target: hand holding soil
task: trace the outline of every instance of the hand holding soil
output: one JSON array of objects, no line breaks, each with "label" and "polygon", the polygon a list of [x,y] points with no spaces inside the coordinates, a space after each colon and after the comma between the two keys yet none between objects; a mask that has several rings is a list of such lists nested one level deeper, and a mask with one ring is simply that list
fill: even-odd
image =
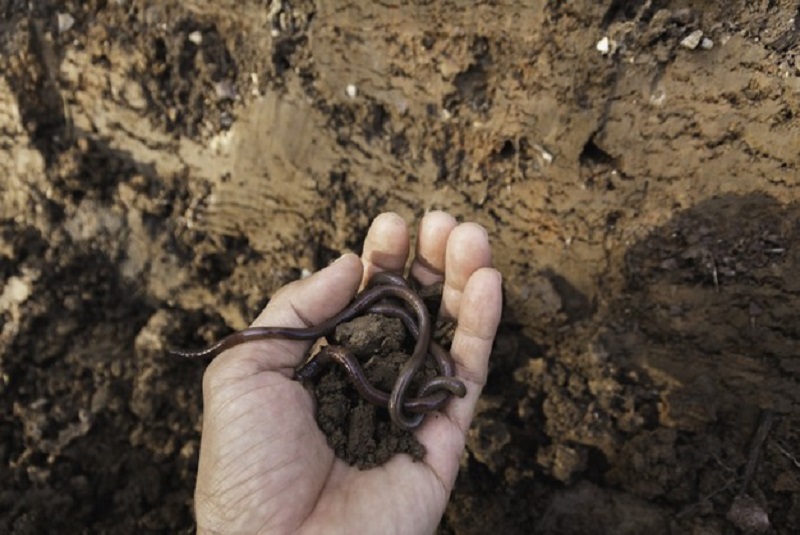
[{"label": "hand holding soil", "polygon": [[[441,314],[458,321],[451,350],[456,366],[456,376],[466,384],[466,397],[452,399],[440,413],[431,413],[415,433],[427,452],[422,463],[400,454],[378,469],[361,471],[336,458],[316,422],[314,401],[302,384],[292,379],[295,370],[312,342],[279,340],[259,341],[234,347],[211,362],[204,378],[204,417],[199,469],[195,497],[198,532],[385,532],[410,533],[431,532],[439,522],[453,486],[475,404],[485,382],[489,355],[501,314],[501,276],[491,267],[491,251],[485,230],[471,223],[458,225],[447,213],[431,212],[422,219],[411,275],[423,285],[444,281]],[[409,234],[405,222],[395,214],[384,214],[376,218],[367,236],[361,260],[349,254],[315,275],[287,286],[277,293],[252,326],[303,327],[319,323],[336,314],[350,302],[360,286],[380,271],[402,272],[409,254]]]}]

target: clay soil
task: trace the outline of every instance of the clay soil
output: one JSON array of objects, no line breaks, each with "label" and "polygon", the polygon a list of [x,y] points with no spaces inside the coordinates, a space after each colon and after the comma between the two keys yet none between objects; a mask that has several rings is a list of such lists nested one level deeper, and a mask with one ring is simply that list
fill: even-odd
[{"label": "clay soil", "polygon": [[454,494],[439,529],[442,534],[707,534],[800,533],[800,31],[797,0],[414,1],[210,0],[0,1],[0,533],[184,533],[193,531],[192,498],[202,417],[201,378],[205,364],[166,356],[166,346],[197,347],[247,325],[277,288],[360,246],[372,217],[389,209],[414,222],[428,209],[438,208],[487,226],[505,282],[504,318]]}]

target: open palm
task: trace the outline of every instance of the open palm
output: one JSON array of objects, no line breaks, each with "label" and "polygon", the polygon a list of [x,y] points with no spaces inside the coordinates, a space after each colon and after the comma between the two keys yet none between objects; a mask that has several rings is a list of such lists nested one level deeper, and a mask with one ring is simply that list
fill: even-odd
[{"label": "open palm", "polygon": [[[440,520],[457,475],[459,460],[476,402],[486,379],[487,365],[501,310],[501,277],[491,266],[491,253],[486,231],[476,224],[457,224],[453,218],[441,212],[431,212],[422,219],[411,275],[425,285],[444,280],[442,314],[458,320],[451,351],[457,366],[456,375],[467,384],[467,396],[450,401],[443,412],[429,414],[415,435],[428,451],[422,463],[400,454],[381,467],[361,472],[335,457],[315,421],[314,402],[306,389],[291,376],[309,348],[309,343],[280,340],[258,341],[235,347],[218,356],[207,368],[203,386],[205,407],[195,505],[199,533],[432,533]],[[343,309],[366,280],[377,271],[402,272],[409,256],[409,232],[404,220],[390,212],[377,217],[368,233],[362,258],[349,254],[312,276],[282,288],[252,325],[303,326],[319,323]]]}]

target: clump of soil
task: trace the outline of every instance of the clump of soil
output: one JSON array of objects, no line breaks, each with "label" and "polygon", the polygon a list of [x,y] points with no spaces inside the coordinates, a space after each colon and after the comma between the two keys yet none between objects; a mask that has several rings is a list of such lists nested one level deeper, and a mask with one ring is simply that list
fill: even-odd
[{"label": "clump of soil", "polygon": [[[333,366],[314,382],[313,392],[317,401],[317,417],[318,423],[338,457],[363,469],[371,468],[383,464],[399,453],[409,454],[414,460],[421,460],[425,454],[425,448],[416,439],[414,434],[400,429],[393,425],[385,409],[376,407],[362,398],[355,389],[346,373],[339,366]],[[362,363],[366,376],[375,387],[390,393],[400,370],[409,358],[414,341],[407,332],[399,319],[375,315],[366,315],[338,325],[330,342],[346,347],[356,355]],[[416,392],[420,383],[437,375],[437,370],[430,357],[412,382],[409,392]],[[440,319],[437,323],[439,333],[445,331],[449,322]],[[450,340],[437,339],[445,347],[449,347]]]},{"label": "clump of soil", "polygon": [[[329,443],[339,457],[361,468],[368,468],[385,463],[396,453],[408,453],[415,459],[420,459],[424,454],[424,447],[419,444],[412,434],[399,429],[392,425],[385,410],[379,409],[360,397],[342,370],[337,367],[324,375],[313,389],[318,404],[317,417],[320,428],[326,435]],[[361,359],[368,359],[364,364],[365,374],[375,386],[386,391],[391,390],[391,377],[395,377],[399,369],[410,356],[400,351],[405,338],[404,329],[400,320],[371,315],[358,318],[337,327],[334,342],[349,348]]]}]

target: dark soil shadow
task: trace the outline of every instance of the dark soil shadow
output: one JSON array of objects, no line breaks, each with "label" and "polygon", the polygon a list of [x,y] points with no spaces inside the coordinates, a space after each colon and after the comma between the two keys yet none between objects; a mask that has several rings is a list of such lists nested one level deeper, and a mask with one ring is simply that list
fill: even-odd
[{"label": "dark soil shadow", "polygon": [[[125,213],[115,209],[117,188],[122,181],[155,197],[164,197],[154,166],[136,161],[129,153],[113,148],[93,134],[73,129],[55,77],[59,67],[57,48],[45,35],[53,32],[51,16],[47,27],[42,18],[29,20],[29,68],[3,72],[15,95],[25,130],[44,161],[47,187],[34,192],[45,208],[39,220],[22,222],[0,216],[0,235],[9,248],[0,253],[0,279],[23,293],[18,311],[13,305],[0,314],[0,327],[13,328],[12,344],[2,348],[0,396],[0,478],[4,483],[0,495],[0,531],[7,533],[75,532],[75,525],[94,531],[133,533],[142,529],[173,530],[193,523],[189,494],[196,470],[197,428],[201,406],[198,388],[203,365],[166,361],[161,343],[169,331],[166,313],[153,314],[157,304],[147,294],[145,281],[125,277],[128,231]],[[172,213],[174,197],[152,204],[153,210],[142,215],[143,224],[160,233],[165,228],[157,223]],[[67,221],[65,210],[74,210],[77,204],[80,216]],[[192,318],[195,324],[207,323],[208,318]],[[190,247],[184,247],[184,259],[191,255]]]},{"label": "dark soil shadow", "polygon": [[624,336],[618,338],[620,351],[629,362],[644,369],[663,372],[667,383],[682,391],[692,385],[707,391],[707,399],[700,399],[699,413],[665,403],[662,420],[680,428],[694,428],[714,421],[716,412],[739,411],[745,406],[773,409],[784,413],[795,409],[800,401],[800,357],[797,352],[800,335],[800,252],[796,245],[800,236],[800,204],[783,206],[767,195],[726,196],[710,200],[676,216],[670,223],[656,230],[645,240],[632,248],[626,258],[626,297],[610,308],[616,330],[623,326]]},{"label": "dark soil shadow", "polygon": [[[798,354],[800,300],[800,254],[796,246],[800,224],[800,204],[783,205],[767,195],[730,196],[711,199],[680,213],[630,248],[626,255],[624,294],[600,296],[597,312],[566,330],[555,347],[541,348],[517,334],[501,331],[493,358],[502,363],[516,360],[515,385],[506,374],[492,373],[469,440],[470,460],[458,483],[443,532],[480,533],[501,525],[504,533],[530,533],[567,534],[687,533],[699,525],[717,534],[735,528],[725,519],[736,493],[747,491],[781,530],[773,533],[791,533],[800,526],[800,515],[791,501],[798,479],[791,451],[796,450],[800,369]],[[753,435],[765,408],[776,412],[776,423],[767,438],[752,483],[744,490],[742,480]]]},{"label": "dark soil shadow", "polygon": [[[641,497],[677,505],[672,530],[701,523],[731,530],[723,519],[737,492],[750,492],[782,534],[793,532],[800,526],[798,510],[784,507],[791,493],[783,483],[787,477],[796,478],[792,457],[786,455],[786,444],[797,444],[796,426],[800,404],[800,357],[797,350],[800,339],[800,251],[797,247],[800,228],[800,204],[783,205],[765,194],[743,196],[727,195],[708,200],[680,213],[631,249],[626,257],[626,289],[624,297],[609,305],[607,344],[614,363],[650,378],[658,392],[656,425],[627,437],[607,474],[609,484],[619,485]],[[764,410],[775,411],[777,423],[768,436],[752,484],[745,488],[743,478],[752,438]]]}]

